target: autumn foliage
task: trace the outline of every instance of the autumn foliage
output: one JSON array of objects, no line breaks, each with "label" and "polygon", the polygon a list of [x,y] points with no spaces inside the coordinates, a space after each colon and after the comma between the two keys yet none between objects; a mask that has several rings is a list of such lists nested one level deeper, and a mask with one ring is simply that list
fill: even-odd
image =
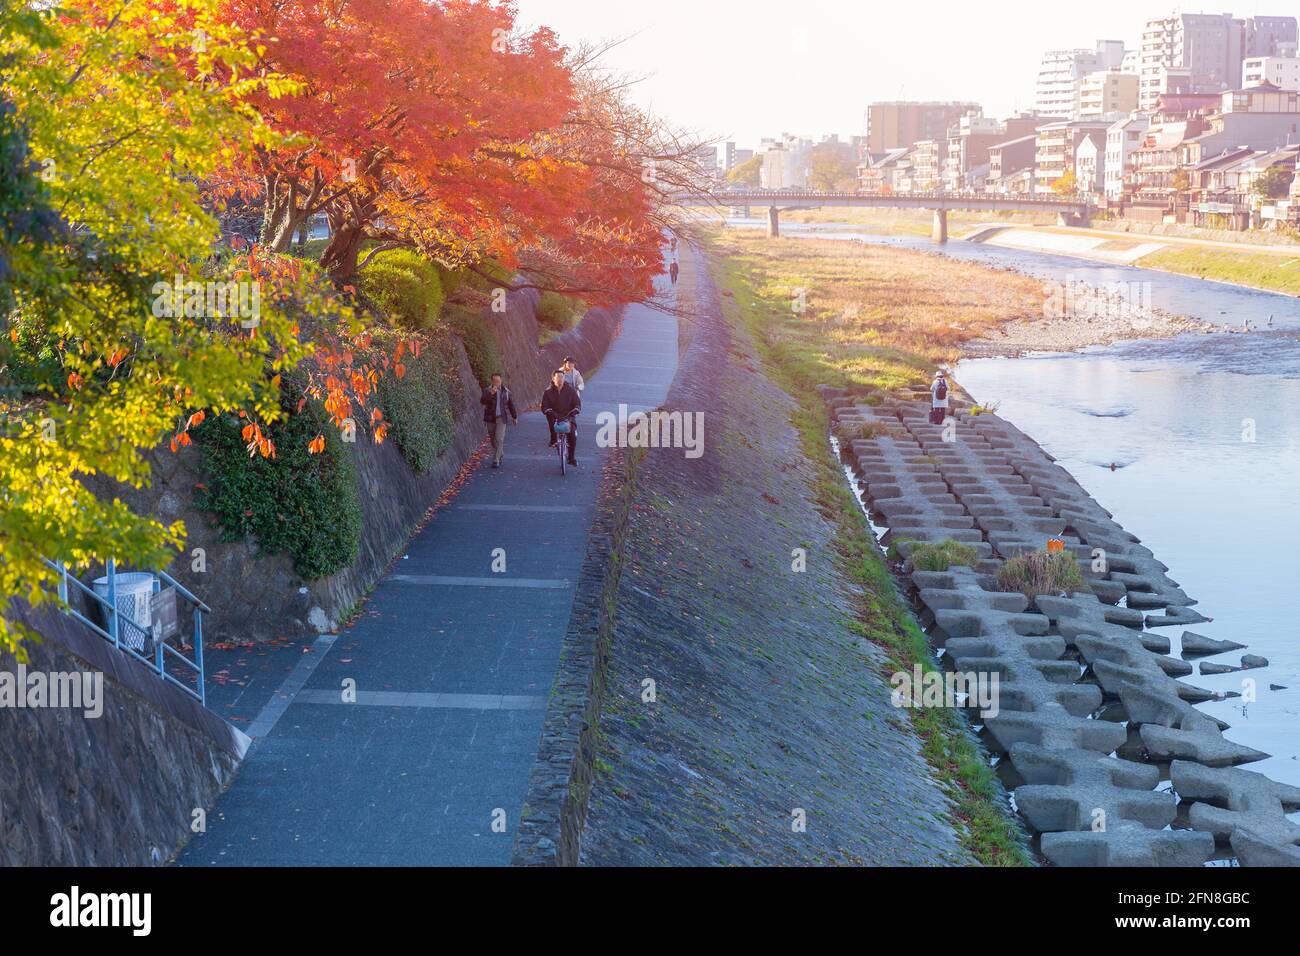
[{"label": "autumn foliage", "polygon": [[275,252],[287,250],[295,232],[314,213],[328,216],[333,235],[320,261],[337,282],[347,283],[363,260],[363,244],[374,243],[366,256],[387,247],[410,246],[450,267],[471,267],[489,258],[530,275],[530,284],[578,292],[592,302],[625,300],[648,294],[648,276],[660,265],[658,233],[649,226],[652,197],[643,180],[643,156],[632,156],[609,116],[601,116],[550,30],[516,31],[512,5],[474,0],[225,0],[230,21],[257,40],[262,68],[297,84],[290,95],[272,87],[258,91],[249,101],[281,138],[280,143],[244,152],[233,179],[266,209],[260,240]]},{"label": "autumn foliage", "polygon": [[[355,274],[374,256],[397,247],[504,286],[574,294],[593,306],[638,300],[652,294],[651,278],[661,271],[666,199],[688,185],[689,145],[627,102],[624,84],[600,73],[591,50],[567,50],[549,29],[519,30],[513,3],[492,0],[63,0],[58,4],[0,5],[0,178],[26,208],[12,216],[0,201],[0,373],[10,367],[2,350],[35,341],[52,367],[34,386],[0,382],[0,591],[38,602],[50,582],[43,555],[83,567],[110,556],[141,567],[163,566],[184,542],[184,530],[90,495],[82,478],[101,477],[139,487],[150,481],[149,453],[160,445],[181,453],[205,422],[240,423],[231,436],[263,468],[284,454],[275,434],[292,407],[281,401],[286,384],[335,428],[383,441],[390,425],[376,401],[383,376],[401,379],[423,345],[415,332],[386,333],[377,349],[375,321],[356,308]],[[229,284],[260,289],[260,316],[242,323],[223,313],[160,310],[150,300],[171,285]],[[319,213],[332,227],[319,267],[288,255],[295,234]],[[262,216],[251,243],[220,225],[235,206]],[[313,425],[293,454],[328,455],[326,434]],[[0,646],[12,645],[16,635],[0,620]]]}]

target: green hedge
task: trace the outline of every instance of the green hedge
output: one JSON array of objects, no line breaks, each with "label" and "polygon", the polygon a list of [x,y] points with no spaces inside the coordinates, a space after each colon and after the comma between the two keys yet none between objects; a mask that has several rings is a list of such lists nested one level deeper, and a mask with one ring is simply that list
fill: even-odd
[{"label": "green hedge", "polygon": [[554,292],[549,291],[542,293],[537,309],[537,317],[540,325],[545,329],[557,334],[562,333],[576,325],[586,311],[586,305],[583,301]]},{"label": "green hedge", "polygon": [[438,271],[433,265],[413,251],[401,249],[379,253],[357,276],[357,287],[379,313],[395,324],[411,330],[427,330],[437,326],[444,301],[444,293]]},{"label": "green hedge", "polygon": [[[303,410],[270,429],[277,451],[277,458],[250,457],[241,434],[245,421],[232,414],[213,417],[193,431],[204,461],[208,481],[195,500],[199,507],[211,513],[221,528],[223,541],[240,541],[251,534],[265,554],[289,553],[295,569],[304,579],[313,580],[338,572],[353,563],[358,555],[362,522],[352,453],[318,402],[309,400]],[[318,433],[325,436],[325,452],[311,456],[307,445]],[[286,409],[296,406],[297,398],[286,388]]]},{"label": "green hedge", "polygon": [[444,317],[452,330],[460,337],[465,347],[471,368],[480,385],[486,387],[493,373],[502,371],[502,360],[498,344],[490,325],[479,309],[472,306],[454,305],[447,309]]},{"label": "green hedge", "polygon": [[[419,475],[428,472],[455,438],[455,413],[464,399],[453,342],[445,332],[437,332],[423,338],[419,357],[408,350],[401,359],[406,372],[400,379],[391,370],[380,378],[378,388],[379,405],[389,425],[389,434],[414,472]],[[376,336],[375,345],[391,356],[397,343],[394,336]]]}]

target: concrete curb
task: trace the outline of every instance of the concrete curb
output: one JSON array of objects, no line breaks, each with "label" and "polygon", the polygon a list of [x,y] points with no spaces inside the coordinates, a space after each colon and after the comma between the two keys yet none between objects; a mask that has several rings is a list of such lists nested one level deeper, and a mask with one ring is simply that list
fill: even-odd
[{"label": "concrete curb", "polygon": [[544,724],[541,742],[531,775],[511,862],[515,866],[576,866],[579,861],[581,835],[594,773],[599,722],[614,624],[616,596],[621,573],[623,544],[635,490],[635,470],[624,449],[610,449],[596,504],[596,512]]}]

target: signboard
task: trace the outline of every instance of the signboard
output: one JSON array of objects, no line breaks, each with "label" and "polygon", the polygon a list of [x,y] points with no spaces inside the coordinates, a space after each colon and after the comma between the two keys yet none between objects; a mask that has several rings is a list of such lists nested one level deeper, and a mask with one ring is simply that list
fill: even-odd
[{"label": "signboard", "polygon": [[177,617],[177,594],[175,588],[169,587],[161,590],[152,596],[151,605],[152,636],[155,643],[165,641],[176,636],[179,632]]}]

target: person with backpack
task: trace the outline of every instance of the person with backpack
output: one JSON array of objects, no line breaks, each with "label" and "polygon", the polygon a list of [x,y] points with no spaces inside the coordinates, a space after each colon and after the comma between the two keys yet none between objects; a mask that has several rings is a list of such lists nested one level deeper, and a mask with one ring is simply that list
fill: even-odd
[{"label": "person with backpack", "polygon": [[932,403],[930,415],[930,424],[942,425],[946,419],[949,405],[948,396],[948,384],[942,370],[936,373],[931,389]]}]

